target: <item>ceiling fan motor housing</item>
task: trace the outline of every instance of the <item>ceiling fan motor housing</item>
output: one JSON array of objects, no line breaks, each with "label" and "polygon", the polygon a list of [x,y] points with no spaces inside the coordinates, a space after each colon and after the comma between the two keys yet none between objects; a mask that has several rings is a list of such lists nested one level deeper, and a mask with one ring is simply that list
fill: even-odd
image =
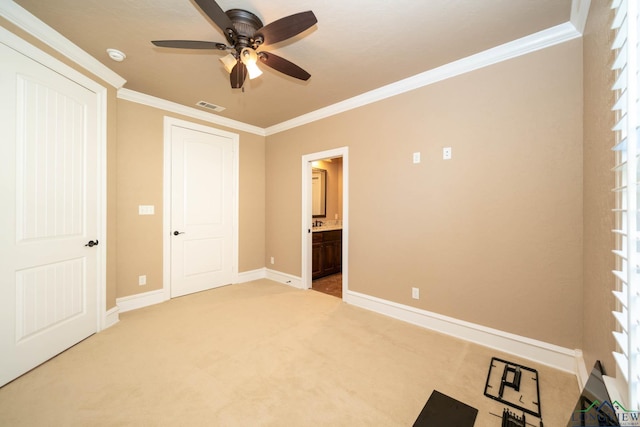
[{"label": "ceiling fan motor housing", "polygon": [[261,20],[254,14],[248,11],[240,9],[231,9],[225,12],[233,24],[237,37],[233,46],[232,47],[238,52],[247,47],[257,49],[263,41],[261,37],[255,37],[256,31],[264,26]]}]

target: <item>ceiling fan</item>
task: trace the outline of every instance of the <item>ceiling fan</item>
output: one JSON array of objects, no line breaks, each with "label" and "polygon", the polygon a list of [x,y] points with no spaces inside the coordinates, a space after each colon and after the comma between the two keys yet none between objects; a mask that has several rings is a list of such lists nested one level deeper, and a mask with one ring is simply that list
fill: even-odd
[{"label": "ceiling fan", "polygon": [[258,60],[262,63],[280,72],[295,78],[306,81],[310,78],[310,74],[300,67],[289,61],[270,52],[258,51],[260,47],[284,41],[301,33],[317,23],[317,19],[311,10],[284,17],[265,26],[255,14],[241,9],[232,9],[224,12],[214,0],[194,0],[200,8],[225,34],[227,44],[215,42],[182,40],[165,40],[151,41],[155,45],[161,47],[188,49],[211,49],[231,52],[220,60],[230,74],[231,88],[242,88],[247,75],[252,79],[262,74],[256,64]]}]

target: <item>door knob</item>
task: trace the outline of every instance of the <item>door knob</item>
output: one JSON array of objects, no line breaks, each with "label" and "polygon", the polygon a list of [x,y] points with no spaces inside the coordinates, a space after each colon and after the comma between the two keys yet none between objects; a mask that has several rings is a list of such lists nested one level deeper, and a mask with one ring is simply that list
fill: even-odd
[{"label": "door knob", "polygon": [[184,234],[185,232],[174,231],[173,234],[174,236],[178,236],[180,234]]},{"label": "door knob", "polygon": [[90,247],[96,246],[100,243],[99,242],[96,238],[95,242],[94,240],[90,240],[87,244],[84,245]]}]

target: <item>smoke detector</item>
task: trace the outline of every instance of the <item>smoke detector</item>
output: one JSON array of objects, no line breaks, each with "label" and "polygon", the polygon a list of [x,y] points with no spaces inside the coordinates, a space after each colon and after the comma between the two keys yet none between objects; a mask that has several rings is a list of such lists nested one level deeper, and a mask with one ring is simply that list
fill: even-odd
[{"label": "smoke detector", "polygon": [[110,48],[106,50],[108,54],[111,59],[117,62],[122,62],[125,58],[126,60],[126,55],[121,51],[120,51],[116,49]]}]

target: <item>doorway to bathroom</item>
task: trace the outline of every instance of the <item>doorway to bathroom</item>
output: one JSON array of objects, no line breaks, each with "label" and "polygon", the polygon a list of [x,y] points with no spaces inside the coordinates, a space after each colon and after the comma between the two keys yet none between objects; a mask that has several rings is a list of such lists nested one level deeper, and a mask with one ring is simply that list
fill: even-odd
[{"label": "doorway to bathroom", "polygon": [[334,149],[302,156],[302,282],[303,288],[316,290],[343,298],[348,289],[348,147]]}]

